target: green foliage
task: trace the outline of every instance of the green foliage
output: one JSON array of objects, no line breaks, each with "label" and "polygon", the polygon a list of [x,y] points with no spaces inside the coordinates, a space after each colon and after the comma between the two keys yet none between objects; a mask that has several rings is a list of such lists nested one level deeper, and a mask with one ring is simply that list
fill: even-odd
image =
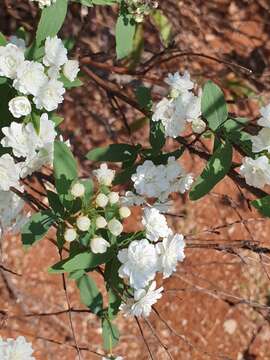
[{"label": "green foliage", "polygon": [[209,127],[214,131],[218,129],[226,120],[228,116],[228,112],[226,103],[223,92],[221,90],[216,84],[211,81],[207,81],[203,88],[202,101],[201,105],[202,109],[202,113],[203,117],[207,120]]},{"label": "green foliage", "polygon": [[33,214],[30,219],[23,227],[21,232],[22,234],[22,241],[23,245],[27,248],[33,245],[38,241],[42,239],[46,234],[51,226],[53,225],[56,220],[56,218],[52,212],[50,211],[43,211]]},{"label": "green foliage", "polygon": [[161,39],[165,47],[166,45],[166,48],[169,44],[172,36],[172,25],[168,18],[165,16],[162,10],[156,10],[152,12],[151,17],[155,26],[158,30],[160,34]]},{"label": "green foliage", "polygon": [[70,187],[72,183],[77,177],[77,165],[71,151],[68,146],[64,143],[59,141],[55,141],[54,146],[54,170],[55,184],[57,191],[60,196],[61,201],[64,201],[69,192]]},{"label": "green foliage", "polygon": [[257,199],[251,202],[252,206],[253,206],[257,209],[258,209],[260,213],[266,217],[270,217],[270,195],[268,195],[262,198],[258,199]]},{"label": "green foliage", "polygon": [[131,53],[133,48],[133,41],[136,29],[136,25],[134,20],[131,15],[125,12],[127,11],[122,10],[119,15],[117,20],[115,32],[116,45],[116,49],[117,59],[119,60],[125,57]]},{"label": "green foliage", "polygon": [[136,90],[136,97],[139,104],[142,109],[146,109],[150,111],[152,107],[151,89],[150,91],[150,89],[143,86],[139,86]]},{"label": "green foliage", "polygon": [[5,37],[1,31],[0,34],[0,46],[5,46],[7,43],[7,41]]},{"label": "green foliage", "polygon": [[102,295],[98,289],[94,281],[91,277],[86,274],[84,274],[84,275],[77,279],[76,282],[77,286],[80,291],[80,296],[82,303],[86,305],[93,313],[98,315],[102,313],[103,305],[103,300]]},{"label": "green foliage", "polygon": [[164,127],[161,121],[156,122],[152,121],[150,123],[150,143],[154,152],[155,153],[159,153],[162,148],[165,144],[166,140],[165,136]]},{"label": "green foliage", "polygon": [[103,318],[102,321],[102,332],[103,342],[103,346],[105,350],[111,351],[114,346],[117,345],[120,336],[117,327],[107,318]]},{"label": "green foliage", "polygon": [[58,33],[62,26],[66,16],[67,12],[68,0],[57,0],[55,3],[48,7],[45,7],[42,11],[41,17],[38,26],[36,36],[36,41],[38,48],[41,44],[44,39],[49,36],[52,37]]},{"label": "green foliage", "polygon": [[110,146],[104,147],[96,148],[90,151],[86,156],[87,160],[98,161],[117,162],[134,161],[136,160],[138,153],[141,147],[140,145],[135,146],[127,144],[111,144]]},{"label": "green foliage", "polygon": [[82,86],[83,84],[83,82],[78,78],[77,78],[73,81],[71,81],[68,79],[63,75],[60,78],[60,80],[63,84],[66,89],[69,89]]},{"label": "green foliage", "polygon": [[200,176],[196,180],[190,192],[190,200],[197,200],[209,193],[216,184],[223,179],[230,169],[232,161],[232,147],[230,143],[226,142],[225,144],[221,143],[214,153]]}]

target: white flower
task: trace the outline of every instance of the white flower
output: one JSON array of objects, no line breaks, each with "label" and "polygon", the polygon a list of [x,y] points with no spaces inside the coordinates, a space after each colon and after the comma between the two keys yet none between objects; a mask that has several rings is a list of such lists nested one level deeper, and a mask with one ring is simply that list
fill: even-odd
[{"label": "white flower", "polygon": [[65,241],[70,242],[74,241],[75,239],[76,241],[77,234],[76,230],[73,228],[70,228],[66,229],[64,233],[64,237]]},{"label": "white flower", "polygon": [[184,193],[190,189],[194,181],[192,174],[184,174],[186,173],[182,174],[180,178],[175,181],[172,185],[171,192],[175,192]]},{"label": "white flower", "polygon": [[107,205],[109,200],[107,196],[105,194],[101,193],[97,195],[96,200],[96,204],[98,207],[105,208]]},{"label": "white flower", "polygon": [[164,215],[160,214],[160,212],[155,208],[150,208],[148,207],[144,209],[144,215],[142,219],[142,223],[145,227],[146,231],[146,236],[150,241],[154,241],[154,242],[158,241],[161,236],[163,238],[168,236],[170,231],[168,227],[166,219]]},{"label": "white flower", "polygon": [[97,229],[101,228],[105,228],[107,226],[107,222],[105,218],[101,216],[98,216],[96,219],[96,225]]},{"label": "white flower", "polygon": [[2,128],[2,131],[5,136],[1,141],[1,145],[4,147],[11,147],[14,155],[17,157],[26,157],[33,153],[37,145],[38,141],[38,137],[34,128],[32,124],[30,123],[26,125],[16,122],[12,122],[9,127]]},{"label": "white flower", "polygon": [[146,160],[143,164],[138,166],[135,174],[133,174],[131,178],[134,183],[134,186],[138,194],[143,195],[149,197],[159,197],[161,193],[169,188],[169,183],[166,177],[166,173],[165,166],[161,165],[155,166],[151,160]]},{"label": "white flower", "polygon": [[122,196],[120,200],[121,204],[128,206],[139,205],[141,205],[146,202],[145,201],[144,197],[138,195],[133,193],[132,191],[127,191],[124,196]]},{"label": "white flower", "polygon": [[162,242],[156,245],[157,252],[159,256],[160,269],[163,273],[163,278],[167,278],[176,270],[177,262],[179,261],[183,261],[185,257],[184,252],[185,243],[183,235],[179,234],[171,234],[166,238],[164,238]]},{"label": "white flower", "polygon": [[25,40],[16,36],[13,36],[13,35],[9,37],[9,42],[14,45],[21,49],[23,51],[25,51],[26,47],[26,45]]},{"label": "white flower", "polygon": [[122,232],[123,230],[123,226],[120,221],[115,218],[114,218],[108,222],[108,228],[111,233],[115,236],[119,236]]},{"label": "white flower", "polygon": [[119,214],[122,219],[127,218],[131,215],[131,212],[129,208],[124,206],[122,207],[120,207],[119,210]]},{"label": "white flower", "polygon": [[63,73],[66,78],[72,82],[75,80],[80,69],[79,68],[79,62],[76,60],[68,60],[65,64],[63,68]]},{"label": "white flower", "polygon": [[39,7],[42,9],[47,6],[47,7],[51,5],[57,1],[58,0],[29,0],[33,2],[38,2]]},{"label": "white flower", "polygon": [[25,61],[17,67],[17,76],[14,81],[13,84],[16,90],[26,95],[30,94],[36,96],[40,90],[40,88],[47,82],[47,77],[44,72],[44,68],[42,64],[32,61]]},{"label": "white flower", "polygon": [[245,177],[246,183],[249,185],[259,188],[263,188],[266,184],[270,184],[270,168],[269,159],[265,156],[260,156],[260,157],[254,160],[254,159],[247,157],[244,158],[242,164],[240,168],[240,174]]},{"label": "white flower", "polygon": [[91,220],[86,216],[79,216],[76,221],[76,226],[77,224],[78,229],[84,232],[89,230],[91,224]]},{"label": "white flower", "polygon": [[270,104],[269,104],[264,107],[260,108],[260,114],[263,116],[258,120],[258,124],[264,127],[270,128]]},{"label": "white flower", "polygon": [[156,272],[158,268],[158,258],[156,250],[154,245],[149,243],[148,239],[144,239],[140,240],[136,240],[130,243],[127,249],[123,249],[119,251],[118,256],[119,261],[123,264],[119,269],[118,273],[121,278],[129,278],[130,285],[136,289],[140,289],[148,285],[149,282],[154,279]]},{"label": "white flower", "polygon": [[103,238],[101,237],[95,237],[91,240],[90,245],[91,251],[96,254],[100,253],[104,253],[106,252],[108,247],[110,247],[110,243]]},{"label": "white flower", "polygon": [[256,153],[261,151],[266,150],[269,152],[270,152],[270,120],[269,123],[269,127],[264,128],[257,134],[259,135],[253,136],[251,137],[252,145],[252,151]]},{"label": "white flower", "polygon": [[1,337],[0,340],[0,359],[3,360],[35,360],[35,359],[32,355],[34,351],[32,347],[32,344],[27,342],[25,338],[21,336],[17,337],[19,338],[14,339],[8,338],[5,342]]},{"label": "white flower", "polygon": [[125,314],[129,316],[144,317],[144,318],[149,316],[151,312],[153,305],[162,297],[163,287],[156,289],[156,281],[153,281],[150,286],[147,290],[143,289],[139,289],[134,292],[134,299],[128,300],[126,304],[121,304],[121,309]]},{"label": "white flower", "polygon": [[113,204],[111,205],[118,203],[119,199],[119,196],[118,192],[110,192],[108,196],[110,204]]},{"label": "white flower", "polygon": [[46,146],[35,152],[29,155],[23,163],[20,163],[21,169],[21,171],[20,176],[23,178],[32,174],[33,172],[37,171],[43,167],[41,166],[50,165],[53,163],[53,143],[51,143]]},{"label": "white flower", "polygon": [[12,187],[19,188],[19,184],[20,166],[14,162],[13,158],[8,154],[5,154],[0,157],[0,190],[4,191],[8,191],[10,187]]},{"label": "white flower", "polygon": [[115,176],[115,170],[108,169],[108,168],[107,164],[103,163],[105,164],[101,164],[100,168],[96,170],[93,171],[94,176],[96,177],[100,185],[111,186]]},{"label": "white flower", "polygon": [[45,43],[45,55],[43,59],[44,66],[45,65],[49,67],[51,67],[52,66],[58,68],[65,64],[68,60],[67,55],[67,50],[64,45],[61,39],[60,39],[56,36],[52,37],[47,37]]},{"label": "white flower", "polygon": [[177,90],[180,93],[190,90],[192,90],[194,86],[194,84],[190,79],[190,75],[188,71],[185,71],[182,77],[179,73],[180,72],[177,72],[173,74],[169,73],[168,76],[164,81],[169,85],[170,85],[173,90]]},{"label": "white flower", "polygon": [[9,101],[8,106],[9,106],[9,110],[13,116],[13,117],[18,118],[19,118],[22,116],[26,116],[30,114],[32,110],[30,101],[29,101],[27,97],[23,96],[17,96]]},{"label": "white flower", "polygon": [[0,76],[4,76],[13,79],[15,78],[17,73],[17,69],[24,61],[24,54],[22,49],[13,44],[10,43],[5,46],[0,46]]},{"label": "white flower", "polygon": [[49,68],[48,69],[47,74],[50,79],[58,79],[60,77],[60,73],[59,68],[58,68],[54,66],[53,66]]},{"label": "white flower", "polygon": [[58,79],[51,79],[46,82],[45,82],[36,95],[33,100],[37,108],[40,109],[44,108],[48,111],[52,111],[56,109],[57,109],[58,105],[59,104],[63,102],[64,98],[63,97],[64,92],[65,94],[65,90],[62,82],[57,80]]},{"label": "white flower", "polygon": [[85,188],[84,185],[78,182],[76,182],[76,183],[72,185],[70,192],[71,192],[72,196],[76,197],[75,198],[84,196],[85,192]]},{"label": "white flower", "polygon": [[199,118],[195,118],[192,122],[192,131],[197,134],[200,134],[204,132],[206,128],[206,124],[203,120]]}]

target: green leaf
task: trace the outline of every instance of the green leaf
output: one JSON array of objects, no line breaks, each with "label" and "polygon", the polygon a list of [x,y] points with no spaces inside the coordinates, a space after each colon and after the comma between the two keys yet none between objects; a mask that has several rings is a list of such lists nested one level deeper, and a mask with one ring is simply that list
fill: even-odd
[{"label": "green leaf", "polygon": [[158,30],[160,34],[161,39],[163,43],[166,47],[169,45],[172,35],[172,25],[168,18],[166,17],[162,11],[163,10],[156,10],[152,12],[151,17],[153,20],[155,26]]},{"label": "green leaf", "polygon": [[40,113],[34,110],[31,113],[31,121],[35,129],[37,134],[39,134],[40,128],[40,115],[41,117]]},{"label": "green leaf", "polygon": [[0,34],[0,46],[5,46],[7,43],[7,41],[5,37],[1,31]]},{"label": "green leaf", "polygon": [[48,36],[53,37],[58,33],[62,26],[66,16],[68,4],[68,0],[57,0],[55,3],[48,7],[45,7],[42,11],[41,17],[38,26],[36,36],[37,47],[38,45],[39,47],[43,40],[45,40]]},{"label": "green leaf", "polygon": [[150,143],[155,154],[159,153],[162,148],[165,144],[166,139],[165,136],[164,127],[161,121],[156,122],[152,121],[150,123]]},{"label": "green leaf", "polygon": [[134,160],[135,161],[138,153],[141,147],[140,145],[135,146],[127,144],[112,144],[106,147],[101,147],[91,150],[86,156],[87,160],[97,161],[118,162],[122,162]]},{"label": "green leaf", "polygon": [[102,312],[103,306],[103,298],[94,281],[91,277],[86,274],[85,274],[76,281],[78,287],[80,291],[80,296],[82,303],[86,305],[93,313],[98,315]]},{"label": "green leaf", "polygon": [[71,272],[77,270],[94,268],[99,265],[105,263],[110,260],[113,254],[110,248],[106,253],[102,254],[94,254],[89,251],[84,252],[71,255],[70,257],[59,262],[53,265],[49,270],[50,273],[56,273]]},{"label": "green leaf", "polygon": [[85,275],[85,271],[83,270],[76,270],[74,271],[70,273],[69,272],[68,278],[72,280],[77,280],[83,276]]},{"label": "green leaf", "polygon": [[78,78],[77,78],[73,81],[71,81],[68,79],[63,75],[60,78],[60,80],[63,84],[66,89],[69,89],[82,86],[83,84],[83,82]]},{"label": "green leaf", "polygon": [[[54,170],[55,184],[58,194],[63,196],[68,195],[71,184],[77,177],[77,165],[75,160],[68,146],[64,143],[59,141],[55,141],[54,146]],[[61,201],[63,200],[61,196]]]},{"label": "green leaf", "polygon": [[214,131],[218,129],[220,125],[224,123],[227,119],[228,115],[227,107],[223,92],[216,84],[211,81],[207,81],[203,88],[202,101],[201,107],[202,105],[202,112],[203,116],[208,122],[210,128]]},{"label": "green leaf", "polygon": [[139,86],[136,90],[136,97],[139,104],[141,108],[149,110],[151,110],[152,106],[151,90],[150,89],[143,86]]},{"label": "green leaf", "polygon": [[40,211],[42,212],[35,213],[30,219],[23,227],[21,232],[22,234],[22,242],[24,246],[28,248],[30,246],[31,246],[41,239],[45,236],[49,229],[53,224],[55,222],[56,218],[50,211]]},{"label": "green leaf", "polygon": [[106,318],[105,317],[102,321],[102,332],[103,342],[103,346],[105,350],[111,351],[114,346],[118,343],[120,336],[119,332],[116,326]]},{"label": "green leaf", "polygon": [[131,53],[133,48],[133,41],[135,33],[136,27],[135,21],[134,20],[131,15],[121,12],[117,20],[115,33],[116,43],[116,49],[117,59],[119,60],[125,57]]},{"label": "green leaf", "polygon": [[254,200],[251,202],[252,206],[254,206],[260,213],[266,217],[270,217],[270,195],[268,195],[264,197],[259,199]]},{"label": "green leaf", "polygon": [[201,175],[197,179],[194,184],[191,190],[189,195],[191,200],[197,200],[209,193],[216,184],[223,179],[230,169],[232,161],[232,146],[228,141],[227,143],[221,144],[211,157]]},{"label": "green leaf", "polygon": [[50,206],[56,215],[63,217],[65,214],[65,210],[60,200],[59,196],[55,192],[48,190],[47,191],[47,195],[49,203]]},{"label": "green leaf", "polygon": [[113,185],[125,184],[132,179],[131,178],[131,177],[136,171],[137,166],[135,165],[136,166],[129,167],[125,169],[121,172],[117,173],[113,181]]},{"label": "green leaf", "polygon": [[88,180],[79,180],[79,182],[83,184],[85,188],[85,192],[84,196],[82,200],[83,200],[83,204],[85,207],[89,206],[91,197],[93,196],[93,191],[94,187],[93,182],[91,179],[86,179]]},{"label": "green leaf", "polygon": [[51,120],[55,123],[55,127],[59,126],[64,120],[64,118],[59,116],[60,115],[57,115],[54,113],[50,115],[50,120]]}]

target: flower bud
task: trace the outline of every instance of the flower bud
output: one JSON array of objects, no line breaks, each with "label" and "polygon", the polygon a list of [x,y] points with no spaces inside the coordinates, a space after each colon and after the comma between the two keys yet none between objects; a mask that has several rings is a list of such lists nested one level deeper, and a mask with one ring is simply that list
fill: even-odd
[{"label": "flower bud", "polygon": [[90,219],[86,216],[79,216],[76,221],[77,226],[79,230],[84,231],[88,231],[90,227],[91,223]]},{"label": "flower bud", "polygon": [[96,227],[99,228],[105,228],[107,226],[107,222],[105,218],[101,216],[98,216],[96,220]]},{"label": "flower bud", "polygon": [[83,196],[85,192],[85,188],[84,185],[78,182],[76,182],[71,188],[71,192],[72,196],[76,197],[74,198],[81,197]]},{"label": "flower bud", "polygon": [[103,238],[101,237],[95,237],[91,240],[90,247],[92,252],[96,254],[100,253],[104,253],[106,252],[108,247],[110,247],[110,243]]},{"label": "flower bud", "polygon": [[15,118],[19,118],[23,116],[29,115],[31,112],[32,111],[31,104],[27,97],[23,96],[18,96],[10,100],[8,104],[9,110]]},{"label": "flower bud", "polygon": [[112,204],[112,205],[117,203],[119,200],[119,194],[116,192],[110,192],[108,196],[110,204]]},{"label": "flower bud", "polygon": [[131,214],[131,212],[129,208],[124,206],[120,208],[119,211],[120,217],[124,219],[125,218],[129,217]]},{"label": "flower bud", "polygon": [[75,229],[73,228],[68,228],[65,230],[64,237],[65,241],[70,242],[74,241],[76,239],[77,235],[77,233]]},{"label": "flower bud", "polygon": [[198,118],[199,119],[194,119],[192,122],[192,129],[194,133],[200,134],[205,131],[206,127],[206,124],[202,119]]},{"label": "flower bud", "polygon": [[117,236],[121,234],[123,230],[123,226],[120,221],[119,221],[115,218],[113,218],[113,219],[109,221],[108,226],[109,231],[114,235]]},{"label": "flower bud", "polygon": [[108,198],[105,194],[101,193],[96,197],[96,203],[98,207],[105,208],[108,203],[109,199]]}]

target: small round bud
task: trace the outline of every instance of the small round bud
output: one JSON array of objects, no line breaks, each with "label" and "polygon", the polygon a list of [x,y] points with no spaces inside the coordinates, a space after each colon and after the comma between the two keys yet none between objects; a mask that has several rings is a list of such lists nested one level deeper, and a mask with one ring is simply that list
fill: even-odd
[{"label": "small round bud", "polygon": [[108,198],[105,194],[101,193],[96,197],[96,203],[98,207],[105,208],[108,203],[109,199]]},{"label": "small round bud", "polygon": [[131,212],[129,208],[124,206],[122,207],[120,207],[119,212],[121,218],[126,218],[130,216],[131,214]]},{"label": "small round bud", "polygon": [[103,238],[101,237],[95,237],[91,240],[90,247],[92,252],[96,254],[100,253],[104,253],[106,252],[108,247],[110,247],[110,243]]},{"label": "small round bud", "polygon": [[86,216],[79,216],[76,221],[76,224],[79,230],[84,231],[88,231],[90,227],[91,223],[90,219]]},{"label": "small round bud", "polygon": [[107,226],[107,222],[105,218],[101,216],[99,216],[98,218],[97,216],[96,223],[96,227],[99,228],[105,228]]},{"label": "small round bud", "polygon": [[112,204],[112,205],[117,203],[119,200],[119,194],[116,192],[110,192],[110,194],[108,196],[110,204]]},{"label": "small round bud", "polygon": [[75,229],[73,228],[68,228],[65,230],[64,237],[65,241],[70,242],[74,241],[76,239],[77,235],[77,233]]},{"label": "small round bud", "polygon": [[81,197],[83,196],[85,192],[85,188],[84,185],[78,182],[74,184],[71,188],[71,192],[72,196],[74,196],[76,198]]},{"label": "small round bud", "polygon": [[198,118],[199,119],[194,119],[192,122],[192,129],[194,133],[200,134],[204,132],[206,128],[206,124],[202,119]]},{"label": "small round bud", "polygon": [[114,235],[117,236],[121,234],[123,230],[123,226],[120,221],[115,218],[113,218],[113,219],[109,221],[108,226],[109,231]]}]

